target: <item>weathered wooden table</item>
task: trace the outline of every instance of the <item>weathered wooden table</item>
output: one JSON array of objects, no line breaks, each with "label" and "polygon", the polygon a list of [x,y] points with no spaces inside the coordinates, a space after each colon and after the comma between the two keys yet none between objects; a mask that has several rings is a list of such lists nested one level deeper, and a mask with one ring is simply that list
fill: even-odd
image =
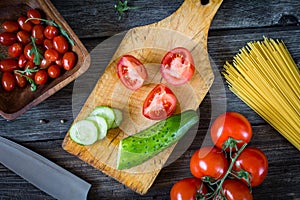
[{"label": "weathered wooden table", "polygon": [[[201,122],[198,128],[197,135],[192,144],[184,154],[176,161],[162,170],[148,193],[142,196],[134,192],[75,157],[64,151],[61,146],[62,141],[74,118],[72,111],[72,92],[74,83],[70,84],[37,106],[33,108],[17,119],[10,121],[0,118],[0,135],[10,139],[35,151],[82,178],[93,185],[89,193],[89,199],[168,199],[170,189],[175,182],[185,177],[191,176],[189,169],[189,160],[193,152],[201,146],[211,123],[212,101],[225,101],[226,110],[239,112],[246,116],[253,126],[254,135],[250,145],[262,149],[266,154],[269,160],[269,171],[267,177],[262,185],[253,189],[254,199],[300,199],[300,152],[237,97],[228,90],[223,81],[215,83],[214,88],[225,87],[225,95],[219,95],[217,89],[208,93],[206,97],[199,107]],[[216,68],[215,73],[219,74],[226,60],[231,61],[233,56],[249,41],[260,40],[264,36],[283,39],[297,64],[300,65],[300,1],[292,0],[281,1],[277,0],[254,1],[240,0],[225,0],[216,15],[210,28],[208,40],[208,52]],[[107,38],[130,28],[155,22],[165,18],[175,11],[181,4],[182,0],[171,0],[167,1],[155,0],[151,1],[139,0],[129,1],[129,5],[141,7],[139,9],[128,11],[120,22],[114,8],[115,1],[104,0],[92,1],[53,0],[52,2],[82,41],[86,48],[90,51]],[[29,183],[7,169],[0,164],[0,199],[50,199],[52,198]],[[39,121],[44,120],[48,123],[43,123]]]}]

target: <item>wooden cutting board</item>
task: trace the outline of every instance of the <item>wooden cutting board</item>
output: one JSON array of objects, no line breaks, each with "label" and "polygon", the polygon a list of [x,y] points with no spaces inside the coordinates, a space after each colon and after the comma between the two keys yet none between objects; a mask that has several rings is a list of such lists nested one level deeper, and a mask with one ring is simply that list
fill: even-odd
[{"label": "wooden cutting board", "polygon": [[[117,170],[116,165],[119,141],[128,136],[136,133],[155,123],[155,121],[149,120],[142,116],[141,112],[143,101],[151,89],[158,83],[163,83],[169,86],[176,96],[178,100],[177,113],[189,109],[197,109],[213,83],[214,77],[210,63],[207,48],[207,39],[209,27],[214,16],[223,0],[210,0],[208,4],[204,5],[198,0],[186,0],[178,10],[170,16],[159,22],[150,25],[134,28],[129,30],[121,42],[117,50],[80,111],[74,122],[86,118],[89,114],[96,106],[103,105],[117,108],[123,111],[124,119],[119,128],[109,130],[107,137],[89,146],[81,146],[72,141],[67,133],[62,145],[65,150],[74,155],[137,192],[141,194],[145,194],[153,183],[158,174],[174,149],[175,145],[172,146],[146,162],[140,165],[127,170]],[[181,86],[172,86],[166,83],[159,73],[160,62],[166,52],[178,46],[184,47],[190,50],[194,59],[196,69],[192,78],[188,83]],[[138,58],[141,62],[145,64],[149,76],[143,87],[135,91],[131,91],[124,87],[117,77],[116,70],[116,64],[121,56],[125,54],[130,54]]]}]

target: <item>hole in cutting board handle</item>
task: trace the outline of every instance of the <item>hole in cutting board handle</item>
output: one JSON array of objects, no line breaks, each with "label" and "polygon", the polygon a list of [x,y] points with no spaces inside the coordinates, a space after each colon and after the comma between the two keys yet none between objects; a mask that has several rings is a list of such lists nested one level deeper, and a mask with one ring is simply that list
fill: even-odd
[{"label": "hole in cutting board handle", "polygon": [[203,5],[207,5],[208,4],[210,0],[200,0],[201,4]]}]

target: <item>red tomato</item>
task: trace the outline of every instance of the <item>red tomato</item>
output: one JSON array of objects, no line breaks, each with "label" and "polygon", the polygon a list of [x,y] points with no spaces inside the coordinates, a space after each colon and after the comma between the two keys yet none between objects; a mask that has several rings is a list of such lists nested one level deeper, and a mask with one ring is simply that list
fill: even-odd
[{"label": "red tomato", "polygon": [[63,68],[66,70],[70,70],[75,66],[76,62],[76,56],[74,52],[67,52],[63,55],[62,62]]},{"label": "red tomato", "polygon": [[60,58],[55,61],[55,64],[62,68],[63,68],[63,64],[61,56]]},{"label": "red tomato", "polygon": [[146,98],[143,104],[143,108],[142,113],[146,118],[154,120],[159,120],[164,119],[168,117],[173,114],[176,108],[176,104],[177,102],[175,94],[165,85],[163,84],[157,84],[151,91]]},{"label": "red tomato", "polygon": [[22,30],[29,32],[31,32],[31,31],[33,27],[33,25],[31,21],[27,21],[26,23],[24,22],[28,19],[24,16],[22,16],[17,19],[19,20],[17,20],[19,25]]},{"label": "red tomato", "polygon": [[125,55],[120,58],[120,59],[117,64],[117,73],[119,78],[126,88],[133,90],[136,90],[141,87],[148,76],[148,74],[145,67],[138,59],[131,55]]},{"label": "red tomato", "polygon": [[30,34],[26,31],[22,30],[17,33],[17,37],[18,41],[22,43],[23,44],[27,44],[31,41],[30,36]]},{"label": "red tomato", "polygon": [[[30,18],[41,18],[41,15],[39,11],[35,9],[29,9],[27,12],[27,17]],[[33,19],[35,20],[29,20],[34,24],[40,24],[41,21],[39,20]]]},{"label": "red tomato", "polygon": [[17,37],[15,33],[5,32],[4,32],[0,34],[0,42],[2,45],[9,46],[13,44],[17,41]]},{"label": "red tomato", "polygon": [[43,58],[40,63],[39,67],[42,69],[46,68],[50,66],[52,62],[50,60]]},{"label": "red tomato", "polygon": [[[242,115],[236,112],[226,112],[217,117],[213,123],[211,127],[210,133],[213,141],[216,146],[221,149],[222,149],[224,142],[230,137],[237,140],[241,140],[242,142],[236,144],[239,148],[245,143],[249,143],[252,137],[252,128],[250,122]],[[226,151],[229,151],[229,148],[227,148]]]},{"label": "red tomato", "polygon": [[34,80],[36,84],[41,85],[45,84],[46,83],[48,79],[48,75],[46,71],[44,70],[39,70],[39,71],[35,73]]},{"label": "red tomato", "polygon": [[45,26],[41,25],[37,24],[39,25],[35,25],[32,30],[32,36],[36,39],[35,42],[37,44],[42,44],[44,39],[44,27]]},{"label": "red tomato", "polygon": [[46,39],[43,41],[43,45],[45,48],[46,49],[54,48],[53,45],[53,44],[52,40]]},{"label": "red tomato", "polygon": [[24,88],[25,87],[27,82],[25,76],[21,75],[17,73],[14,73],[14,76],[17,84],[20,88]]},{"label": "red tomato", "polygon": [[55,78],[59,77],[60,73],[60,71],[61,71],[59,66],[57,65],[51,65],[48,69],[47,71],[49,76],[49,77],[54,78]]},{"label": "red tomato", "polygon": [[195,200],[196,198],[197,193],[201,194],[199,195],[203,195],[207,194],[207,189],[205,185],[203,184],[201,180],[194,178],[185,178],[175,183],[172,188],[170,192],[170,199],[173,200]]},{"label": "red tomato", "polygon": [[64,36],[60,35],[53,38],[53,45],[56,50],[60,53],[63,54],[68,51],[69,46],[68,43],[67,39]]},{"label": "red tomato", "polygon": [[8,55],[11,57],[16,57],[20,56],[23,52],[23,47],[21,43],[14,43],[14,44],[8,47]]},{"label": "red tomato", "polygon": [[226,159],[224,154],[221,150],[211,146],[207,146],[201,148],[194,153],[191,158],[190,163],[190,169],[192,174],[197,178],[202,178],[207,176],[212,178],[216,180],[221,179],[226,173],[228,169],[229,165],[227,159]]},{"label": "red tomato", "polygon": [[[233,167],[234,172],[235,171],[239,171],[242,169],[250,173],[250,183],[252,187],[254,187],[260,185],[264,180],[267,174],[268,170],[268,161],[266,156],[260,149],[253,147],[246,147],[242,152],[237,159]],[[243,180],[247,185],[247,181],[243,179]]]},{"label": "red tomato", "polygon": [[176,86],[181,85],[187,82],[191,79],[193,75],[195,70],[194,63],[191,53],[186,49],[182,47],[178,47],[173,49],[166,54],[162,60],[160,70],[162,75],[167,82],[171,84]]},{"label": "red tomato", "polygon": [[223,193],[227,200],[252,200],[253,198],[253,197],[249,188],[243,183],[237,180],[233,180],[227,179],[223,182],[222,187],[222,192],[220,193]]},{"label": "red tomato", "polygon": [[[33,61],[29,60],[29,62],[28,60],[25,66],[26,69],[33,69],[35,67],[35,63]],[[35,72],[29,72],[27,73],[26,71],[25,75],[33,80],[34,80],[35,74]]]},{"label": "red tomato", "polygon": [[31,49],[33,48],[32,44],[27,44],[24,48],[24,52],[23,52],[27,60],[28,60],[32,61],[34,58],[34,53],[30,54]]},{"label": "red tomato", "polygon": [[14,70],[18,69],[18,64],[16,60],[12,59],[4,59],[0,61],[0,70],[3,72],[12,72]]},{"label": "red tomato", "polygon": [[47,49],[44,53],[44,57],[47,61],[48,60],[52,62],[55,61],[59,58],[59,54],[56,50],[51,48],[52,49]]},{"label": "red tomato", "polygon": [[54,26],[48,25],[44,30],[44,36],[48,39],[52,40],[53,38],[59,34],[59,30]]},{"label": "red tomato", "polygon": [[8,72],[4,72],[2,76],[2,86],[5,91],[10,92],[15,88],[15,79],[13,75],[11,74],[13,73]]},{"label": "red tomato", "polygon": [[7,32],[14,32],[18,31],[19,27],[18,23],[15,21],[7,20],[9,21],[6,21],[2,23],[2,28]]},{"label": "red tomato", "polygon": [[18,59],[18,66],[21,68],[23,68],[25,65],[27,61],[27,60],[24,54],[21,54],[19,58]]}]

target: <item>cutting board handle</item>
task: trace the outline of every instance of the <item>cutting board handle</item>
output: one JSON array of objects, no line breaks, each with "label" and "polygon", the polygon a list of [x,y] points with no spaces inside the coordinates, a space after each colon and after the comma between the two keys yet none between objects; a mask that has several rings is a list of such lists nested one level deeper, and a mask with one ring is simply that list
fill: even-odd
[{"label": "cutting board handle", "polygon": [[160,27],[169,29],[176,30],[192,38],[196,41],[206,39],[208,38],[203,38],[203,34],[199,34],[201,31],[206,36],[207,36],[209,28],[214,16],[215,15],[223,0],[208,0],[208,4],[202,5],[201,0],[185,0],[178,10],[168,17],[152,25]]}]

